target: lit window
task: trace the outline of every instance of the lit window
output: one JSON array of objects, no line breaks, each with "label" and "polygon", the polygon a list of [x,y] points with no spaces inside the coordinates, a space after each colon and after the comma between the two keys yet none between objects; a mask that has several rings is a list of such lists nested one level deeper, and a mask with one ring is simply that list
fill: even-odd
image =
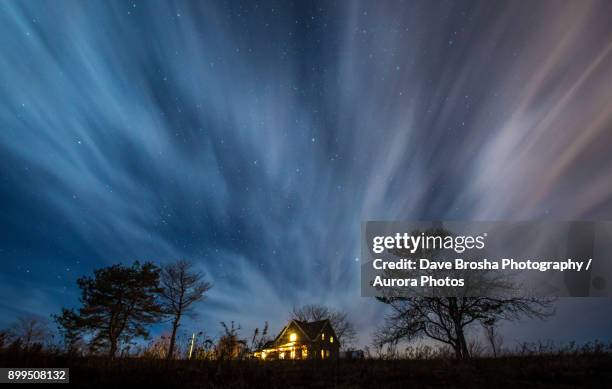
[{"label": "lit window", "polygon": [[325,358],[325,354],[324,350],[321,350],[321,359],[324,359]]},{"label": "lit window", "polygon": [[284,359],[285,355],[285,354],[284,352],[280,352],[279,355],[279,359]]},{"label": "lit window", "polygon": [[291,359],[295,359],[295,358],[296,352],[295,354],[295,349],[291,349],[290,356]]},{"label": "lit window", "polygon": [[291,333],[289,339],[291,342],[295,342],[297,339],[297,335],[295,333]]},{"label": "lit window", "polygon": [[334,340],[333,335],[332,337],[331,335],[329,339],[331,344],[332,342],[333,344]]},{"label": "lit window", "polygon": [[326,350],[325,352],[325,356],[328,357],[330,356],[330,354],[329,350]]},{"label": "lit window", "polygon": [[266,352],[262,352],[261,355],[261,359],[265,359],[266,357]]},{"label": "lit window", "polygon": [[308,350],[306,346],[302,347],[302,357],[303,359],[307,358],[308,354]]},{"label": "lit window", "polygon": [[325,333],[322,333],[321,338],[323,340],[325,340]]}]

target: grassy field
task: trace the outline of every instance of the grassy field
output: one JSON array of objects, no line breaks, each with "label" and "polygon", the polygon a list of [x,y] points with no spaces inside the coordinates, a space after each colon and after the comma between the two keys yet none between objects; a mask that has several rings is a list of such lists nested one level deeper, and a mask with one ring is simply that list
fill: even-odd
[{"label": "grassy field", "polygon": [[71,387],[108,388],[124,385],[187,388],[251,388],[255,387],[278,388],[334,387],[343,388],[393,388],[426,387],[502,388],[511,387],[605,387],[612,379],[612,355],[552,355],[473,359],[467,362],[441,359],[435,360],[368,360],[327,362],[307,361],[277,361],[273,362],[245,361],[173,361],[169,363],[160,360],[128,358],[111,360],[103,358],[74,358],[62,356],[38,354],[17,354],[2,352],[0,356],[0,367],[69,367]]}]

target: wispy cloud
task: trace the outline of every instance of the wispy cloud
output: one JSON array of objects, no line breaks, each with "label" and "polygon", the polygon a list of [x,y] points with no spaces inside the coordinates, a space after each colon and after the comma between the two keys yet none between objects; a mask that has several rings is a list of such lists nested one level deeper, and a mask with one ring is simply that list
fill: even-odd
[{"label": "wispy cloud", "polygon": [[[492,3],[309,3],[293,7],[279,2],[246,7],[221,3],[186,3],[64,2],[54,5],[5,1],[0,6],[0,130],[2,252],[7,294],[16,295],[22,280],[54,302],[53,288],[74,287],[74,276],[58,280],[53,269],[71,267],[74,274],[115,262],[185,258],[196,260],[216,284],[196,326],[214,327],[219,320],[237,320],[251,327],[266,319],[283,320],[292,306],[315,301],[338,306],[351,312],[367,342],[369,329],[377,324],[383,307],[359,297],[358,236],[362,219],[455,219],[606,218],[612,214],[609,149],[612,123],[610,5],[605,2]],[[23,309],[44,309],[32,302]],[[61,303],[44,305],[53,312]]]}]

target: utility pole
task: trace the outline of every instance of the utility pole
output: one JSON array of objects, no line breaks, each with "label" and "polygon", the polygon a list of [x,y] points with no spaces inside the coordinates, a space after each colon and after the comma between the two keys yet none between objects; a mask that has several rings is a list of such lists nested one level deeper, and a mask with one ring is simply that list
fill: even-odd
[{"label": "utility pole", "polygon": [[195,337],[195,333],[192,333],[192,337],[190,346],[189,355],[189,359],[191,359],[194,345]]}]

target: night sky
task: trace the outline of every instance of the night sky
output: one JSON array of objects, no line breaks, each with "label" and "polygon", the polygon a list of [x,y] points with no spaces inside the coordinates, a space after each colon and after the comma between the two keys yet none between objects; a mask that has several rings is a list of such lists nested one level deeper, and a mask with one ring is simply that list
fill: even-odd
[{"label": "night sky", "polygon": [[[383,304],[359,296],[359,224],[365,220],[611,220],[612,210],[612,2],[566,1],[535,2],[391,1],[259,2],[1,1],[0,12],[0,325],[7,325],[18,316],[29,314],[46,316],[79,302],[75,280],[99,267],[138,260],[163,263],[182,258],[193,260],[214,284],[207,301],[198,306],[199,318],[184,323],[183,331],[203,330],[215,336],[221,320],[241,323],[245,335],[268,319],[273,332],[283,327],[293,305],[320,303],[348,311],[357,328],[361,345],[368,343],[373,329],[382,322]],[[564,299],[557,304],[558,316],[544,323],[528,321],[506,327],[507,341],[544,339],[581,341],[612,338],[612,301],[605,299]]]}]

